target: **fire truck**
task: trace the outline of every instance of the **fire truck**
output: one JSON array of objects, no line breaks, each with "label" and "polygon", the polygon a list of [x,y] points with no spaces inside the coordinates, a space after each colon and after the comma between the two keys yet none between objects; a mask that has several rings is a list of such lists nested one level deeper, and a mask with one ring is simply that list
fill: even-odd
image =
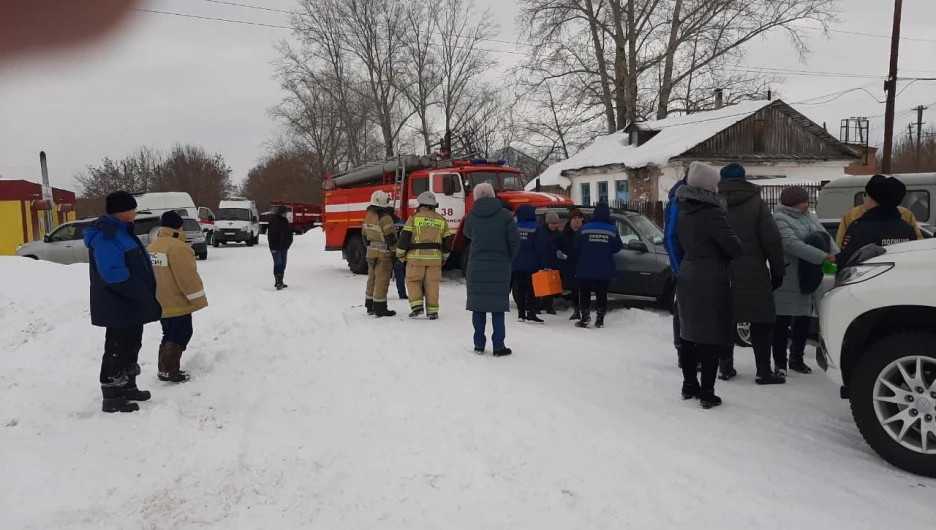
[{"label": "fire truck", "polygon": [[418,207],[417,196],[428,189],[434,192],[439,204],[437,210],[447,221],[450,229],[454,235],[453,252],[449,262],[458,264],[464,272],[467,264],[469,242],[461,231],[462,222],[474,203],[472,188],[484,182],[491,184],[505,205],[513,211],[523,203],[537,207],[572,206],[571,199],[560,195],[524,191],[521,173],[518,169],[507,166],[505,161],[476,158],[451,160],[437,155],[425,156],[403,156],[359,168],[334,176],[327,176],[324,182],[324,228],[326,239],[326,250],[342,252],[352,272],[364,275],[367,271],[365,242],[362,237],[362,223],[373,192],[381,189],[389,194],[396,214],[405,221]]}]

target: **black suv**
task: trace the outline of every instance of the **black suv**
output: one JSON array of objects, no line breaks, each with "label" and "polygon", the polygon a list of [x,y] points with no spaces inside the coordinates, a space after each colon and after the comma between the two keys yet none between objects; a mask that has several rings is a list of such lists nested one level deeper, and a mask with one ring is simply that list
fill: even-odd
[{"label": "black suv", "polygon": [[[671,267],[663,243],[664,234],[661,229],[645,216],[639,213],[617,209],[611,209],[611,220],[617,228],[624,246],[623,250],[614,256],[617,272],[617,278],[609,284],[609,293],[633,300],[652,302],[667,310],[672,310],[674,299],[674,292]],[[541,208],[536,210],[537,222],[542,225],[548,212],[554,212],[559,215],[563,228],[569,219],[569,208]],[[594,207],[577,207],[584,214],[586,223],[590,220]]]}]

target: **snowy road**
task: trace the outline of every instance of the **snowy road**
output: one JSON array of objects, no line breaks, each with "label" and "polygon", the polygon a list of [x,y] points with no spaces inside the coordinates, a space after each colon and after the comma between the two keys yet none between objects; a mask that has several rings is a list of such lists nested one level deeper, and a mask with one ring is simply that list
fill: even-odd
[{"label": "snowy road", "polygon": [[[273,291],[270,258],[265,246],[210,249],[209,261],[199,263],[211,307],[195,315],[196,335],[182,361],[194,381],[173,387],[154,378],[159,325],[146,326],[140,384],[155,395],[137,414],[101,414],[97,376],[103,331],[89,326],[86,265],[65,266],[0,257],[0,510],[3,529],[99,528],[348,529],[775,529],[928,529],[936,527],[936,483],[889,467],[865,446],[836,387],[820,373],[793,376],[786,386],[755,387],[751,352],[738,351],[739,379],[717,385],[726,405],[708,412],[681,400],[668,316],[638,309],[612,311],[605,330],[577,330],[561,315],[536,328],[508,321],[508,344],[516,354],[502,359],[471,354],[470,315],[464,311],[464,286],[449,278],[442,288],[442,318],[437,322],[366,318],[362,307],[364,278],[351,276],[338,253],[325,253],[319,230],[295,239],[283,292]],[[394,300],[391,305],[403,314],[406,303]]]}]

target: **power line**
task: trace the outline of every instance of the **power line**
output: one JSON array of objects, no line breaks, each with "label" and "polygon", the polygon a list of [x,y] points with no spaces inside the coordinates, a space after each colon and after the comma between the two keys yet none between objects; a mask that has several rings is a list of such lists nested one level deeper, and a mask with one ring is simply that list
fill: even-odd
[{"label": "power line", "polygon": [[[846,30],[828,29],[818,28],[809,26],[794,24],[790,25],[794,27],[816,31],[853,35],[878,38],[891,39],[891,35],[879,34]],[[913,37],[900,37],[900,40],[904,41],[923,42],[927,42],[936,43],[936,39]]]}]

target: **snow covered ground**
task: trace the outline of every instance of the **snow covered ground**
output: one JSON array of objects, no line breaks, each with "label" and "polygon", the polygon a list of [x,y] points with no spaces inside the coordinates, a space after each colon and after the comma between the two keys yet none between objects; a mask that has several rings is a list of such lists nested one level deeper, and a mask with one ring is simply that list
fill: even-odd
[{"label": "snow covered ground", "polygon": [[351,276],[338,253],[326,253],[320,231],[296,238],[283,292],[272,289],[271,261],[265,246],[210,249],[209,261],[199,262],[211,307],[195,315],[196,335],[182,362],[194,379],[180,387],[158,382],[154,376],[159,324],[147,326],[140,384],[155,395],[137,414],[101,414],[97,380],[103,331],[89,326],[86,265],[67,266],[0,257],[0,510],[3,528],[444,529],[742,529],[927,529],[936,527],[936,483],[889,467],[865,446],[834,386],[822,374],[792,375],[787,386],[755,387],[751,352],[738,350],[739,379],[717,385],[726,405],[708,412],[681,399],[668,315],[637,309],[612,311],[605,330],[577,330],[562,313],[540,328],[508,321],[508,343],[516,354],[506,358],[474,356],[463,284],[450,276],[442,287],[442,318],[436,322],[404,319],[405,302],[390,303],[402,314],[392,319],[367,318],[362,307],[364,278]]}]

